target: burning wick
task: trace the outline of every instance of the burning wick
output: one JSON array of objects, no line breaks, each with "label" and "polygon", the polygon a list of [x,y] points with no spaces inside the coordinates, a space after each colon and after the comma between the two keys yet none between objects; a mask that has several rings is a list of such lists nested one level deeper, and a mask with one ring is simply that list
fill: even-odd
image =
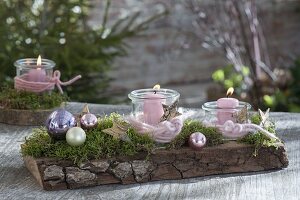
[{"label": "burning wick", "polygon": [[232,88],[231,86],[227,91],[226,96],[227,98],[233,94],[234,90],[233,86]]},{"label": "burning wick", "polygon": [[160,86],[161,85],[157,84],[153,87],[154,91],[154,95],[155,94],[158,92],[156,91],[160,89]]},{"label": "burning wick", "polygon": [[37,69],[40,70],[42,69],[40,68],[42,63],[41,58],[41,56],[39,54],[37,61],[36,65],[37,63]]}]

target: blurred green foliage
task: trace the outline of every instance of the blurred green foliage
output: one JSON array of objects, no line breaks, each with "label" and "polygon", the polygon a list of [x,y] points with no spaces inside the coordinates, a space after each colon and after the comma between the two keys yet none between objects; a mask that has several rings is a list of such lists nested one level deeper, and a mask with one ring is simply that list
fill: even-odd
[{"label": "blurred green foliage", "polygon": [[[285,87],[279,88],[281,87],[275,87],[273,94],[265,94],[262,96],[263,100],[263,105],[260,105],[260,108],[264,109],[269,108],[273,111],[298,112],[300,112],[300,59],[295,61],[294,66],[292,66],[286,71],[292,76],[290,80],[286,83]],[[241,73],[237,73],[234,69],[233,65],[229,65],[213,72],[212,77],[213,81],[221,85],[226,89],[230,87],[234,87],[237,95],[240,95],[243,90],[242,86],[244,81],[244,77],[248,76],[250,72],[249,68],[244,66]]]},{"label": "blurred green foliage", "polygon": [[263,99],[266,107],[270,107],[274,111],[281,111],[296,112],[300,112],[300,59],[299,59],[295,61],[294,66],[293,66],[289,69],[291,74],[292,78],[289,82],[286,88],[282,89],[277,89],[274,94],[270,95],[264,95]]},{"label": "blurred green foliage", "polygon": [[236,72],[233,65],[228,65],[224,67],[213,72],[212,77],[213,81],[222,85],[226,90],[231,87],[235,88],[236,92],[239,92],[240,87],[241,88],[244,81],[244,77],[245,77],[249,76],[250,72],[250,68],[245,66],[241,67],[241,73]]},{"label": "blurred green foliage", "polygon": [[91,6],[91,1],[87,0],[71,0],[61,1],[39,0],[1,0],[0,5],[0,86],[5,82],[12,82],[15,72],[13,64],[17,59],[29,57],[36,57],[40,54],[44,57],[55,61],[57,65],[56,69],[62,70],[62,80],[67,80],[78,74],[84,76],[81,80],[64,89],[68,94],[72,100],[90,102],[103,102],[100,93],[109,85],[109,79],[107,73],[116,57],[127,55],[127,49],[129,46],[125,41],[125,39],[136,36],[144,32],[152,21],[166,13],[158,13],[146,19],[141,19],[140,12],[136,12],[123,18],[117,20],[109,27],[107,27],[109,9],[111,1],[107,0],[104,12],[100,13],[104,17],[100,27],[95,28],[88,25],[89,13]]}]

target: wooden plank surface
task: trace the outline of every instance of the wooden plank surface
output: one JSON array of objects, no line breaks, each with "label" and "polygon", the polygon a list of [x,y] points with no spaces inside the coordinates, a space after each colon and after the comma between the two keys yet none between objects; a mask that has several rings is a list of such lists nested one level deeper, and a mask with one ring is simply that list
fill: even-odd
[{"label": "wooden plank surface", "polygon": [[[20,154],[20,144],[24,142],[24,137],[29,135],[31,128],[27,127],[15,126],[0,124],[0,199],[231,199],[261,199],[265,200],[276,199],[282,199],[286,200],[299,199],[300,193],[300,114],[288,113],[271,113],[271,116],[276,122],[278,129],[279,136],[285,141],[290,162],[288,168],[283,170],[258,173],[238,174],[222,175],[170,181],[159,181],[151,183],[128,185],[115,185],[101,186],[84,189],[47,192],[42,189],[27,170]],[[123,113],[129,113],[130,107],[123,106],[91,105],[89,111],[101,114],[116,111]],[[68,106],[74,112],[79,112],[82,108],[83,104],[73,103]],[[197,117],[202,118],[203,112],[199,111]]]},{"label": "wooden plank surface", "polygon": [[29,125],[40,126],[44,125],[48,115],[55,109],[43,110],[25,110],[9,109],[5,109],[0,107],[0,123],[2,123],[14,125]]}]

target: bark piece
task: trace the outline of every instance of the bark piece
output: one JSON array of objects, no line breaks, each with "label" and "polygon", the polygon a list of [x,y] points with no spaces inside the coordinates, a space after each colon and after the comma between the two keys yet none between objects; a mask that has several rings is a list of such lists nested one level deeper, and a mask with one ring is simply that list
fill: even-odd
[{"label": "bark piece", "polygon": [[54,180],[59,182],[60,181],[64,181],[65,177],[65,175],[63,171],[63,167],[55,165],[51,165],[51,166],[46,167],[44,171],[44,180],[47,181]]},{"label": "bark piece", "polygon": [[126,178],[131,175],[132,175],[132,168],[130,163],[128,162],[124,162],[122,163],[118,163],[115,168],[111,169],[111,170],[116,177],[122,180],[122,179]]},{"label": "bark piece", "polygon": [[89,181],[94,181],[96,179],[96,175],[87,170],[83,170],[78,168],[79,167],[66,167],[66,180],[68,184],[72,183],[83,184],[91,182]]},{"label": "bark piece", "polygon": [[277,148],[260,148],[257,156],[253,156],[254,146],[232,142],[212,147],[206,147],[199,151],[195,151],[186,147],[180,149],[166,150],[157,150],[152,154],[148,156],[144,153],[138,154],[134,156],[121,156],[109,159],[93,160],[80,165],[80,168],[70,161],[51,158],[40,158],[24,157],[25,165],[38,181],[44,189],[49,190],[68,189],[107,184],[112,184],[117,183],[126,184],[160,180],[178,179],[220,174],[263,171],[273,169],[280,169],[288,166],[288,158],[283,144]]},{"label": "bark piece", "polygon": [[153,171],[155,166],[154,166],[152,162],[144,160],[136,160],[132,162],[132,167],[134,174],[135,180],[138,182],[144,182],[149,180],[149,176],[152,171]]},{"label": "bark piece", "polygon": [[151,175],[151,180],[162,180],[177,179],[181,179],[181,174],[179,170],[175,168],[172,164],[161,164],[163,165],[159,165],[156,170],[155,169]]}]

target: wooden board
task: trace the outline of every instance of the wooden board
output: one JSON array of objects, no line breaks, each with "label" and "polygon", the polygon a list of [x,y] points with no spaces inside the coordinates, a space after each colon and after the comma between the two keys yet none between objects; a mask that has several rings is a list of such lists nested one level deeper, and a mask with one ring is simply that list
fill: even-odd
[{"label": "wooden board", "polygon": [[237,143],[232,141],[218,146],[205,148],[200,151],[195,151],[187,147],[176,150],[157,150],[152,154],[147,157],[146,153],[141,153],[131,157],[118,157],[109,159],[93,160],[83,163],[78,166],[69,161],[52,158],[39,158],[25,157],[24,160],[26,166],[42,186],[46,190],[72,189],[98,185],[113,184],[124,184],[139,183],[162,180],[181,179],[219,174],[223,174],[260,171],[286,168],[289,164],[285,148],[283,144],[276,148],[261,148],[256,157],[253,156],[254,146]]},{"label": "wooden board", "polygon": [[26,110],[10,109],[0,108],[0,123],[3,123],[13,125],[20,125],[35,126],[39,126],[44,125],[46,120],[49,115],[53,110],[54,109],[46,110]]}]

